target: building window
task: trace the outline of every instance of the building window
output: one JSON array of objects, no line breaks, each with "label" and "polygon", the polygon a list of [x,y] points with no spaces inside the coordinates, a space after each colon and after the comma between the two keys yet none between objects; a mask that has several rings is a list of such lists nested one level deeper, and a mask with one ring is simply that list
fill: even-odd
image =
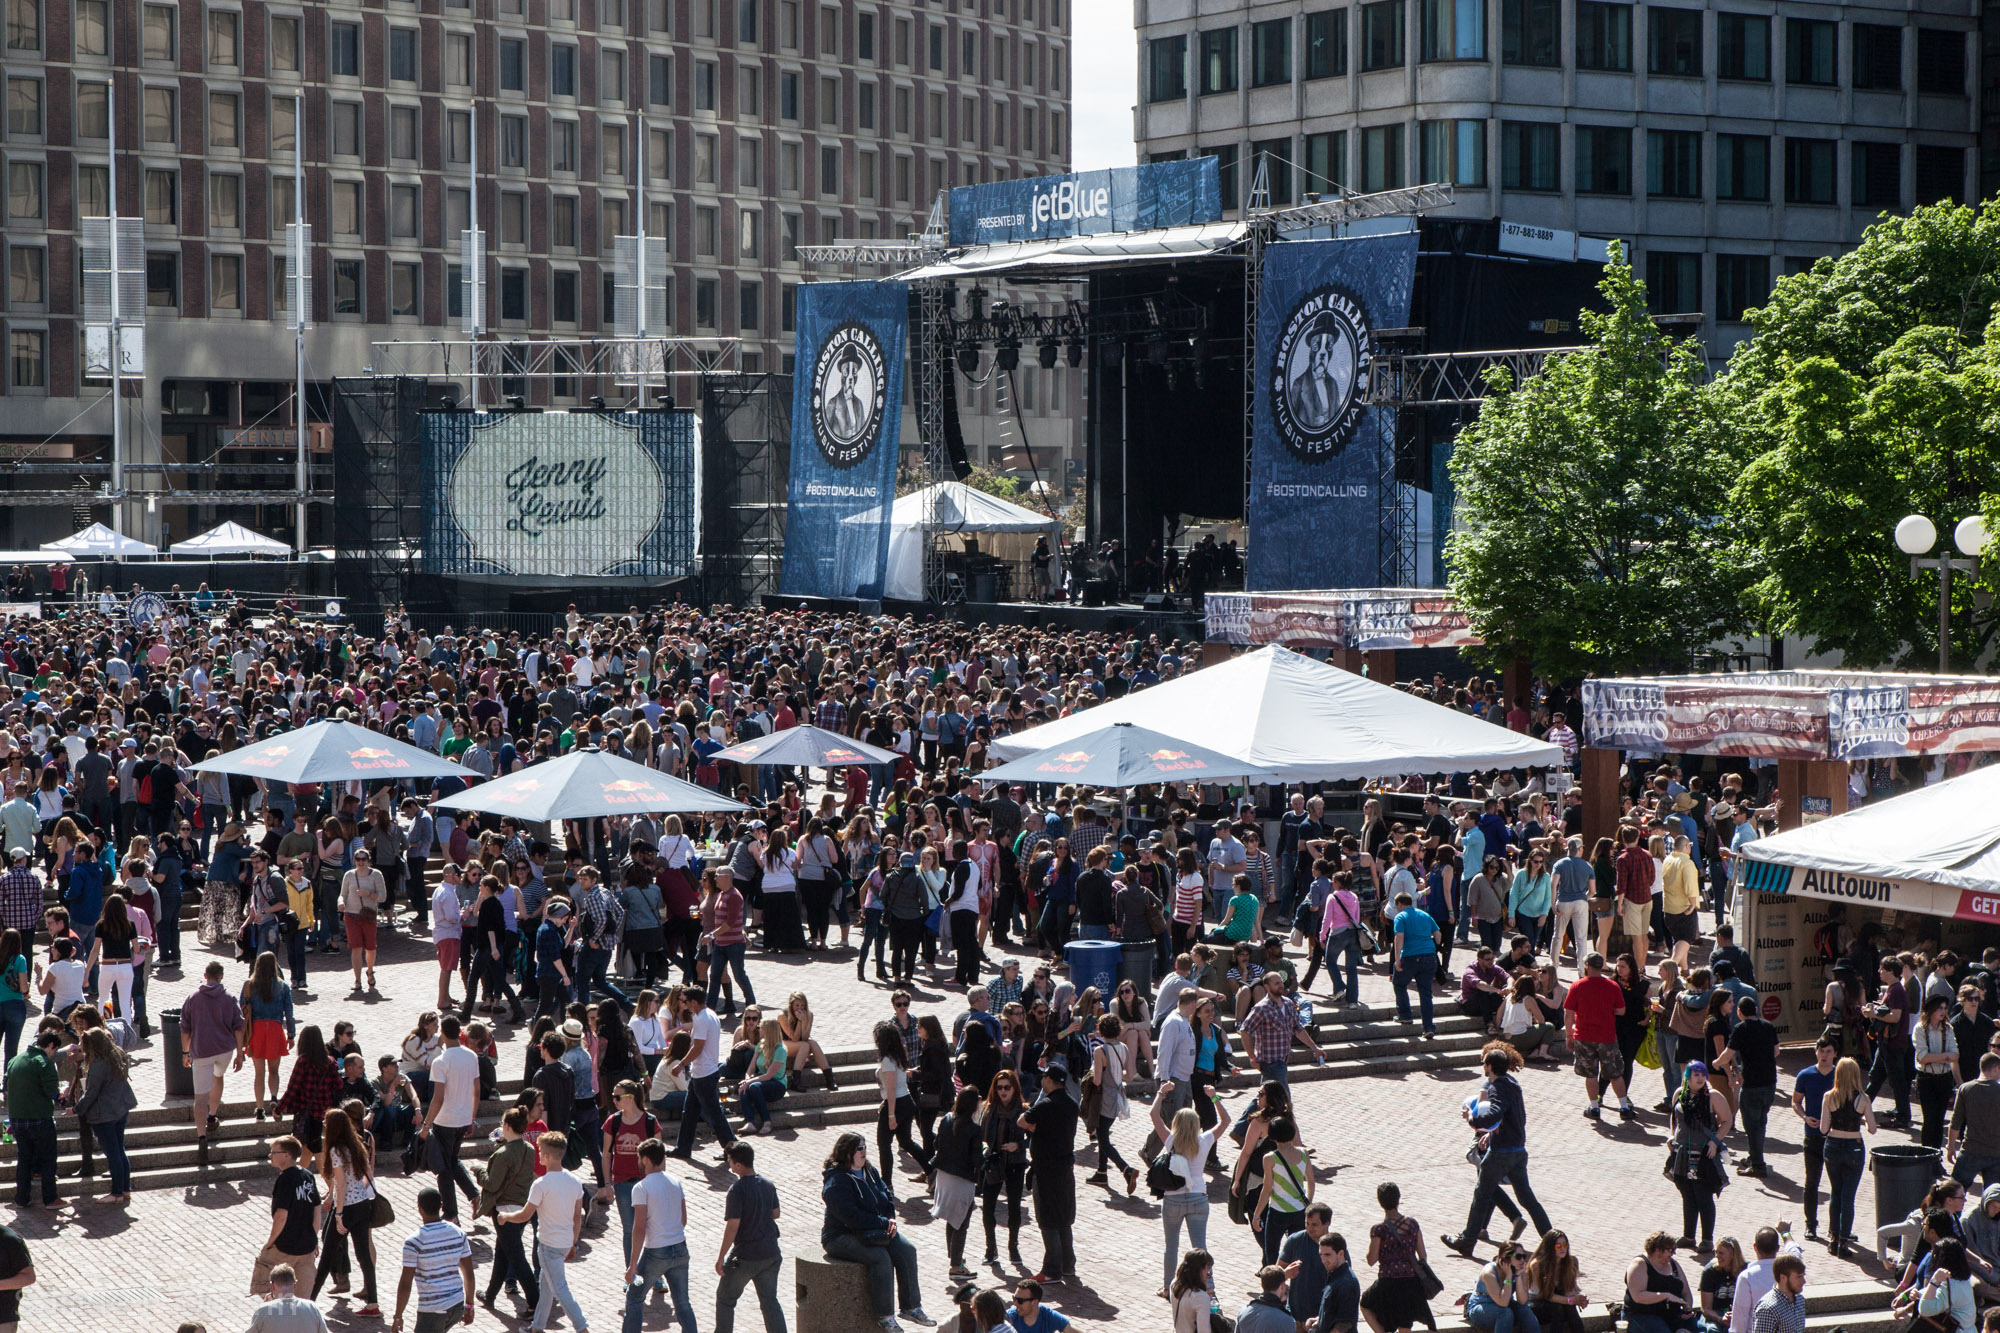
[{"label": "building window", "polygon": [[504,91],[520,92],[525,90],[525,42],[520,39],[503,39],[498,44],[498,68],[500,88]]},{"label": "building window", "polygon": [[1184,100],[1187,90],[1186,75],[1187,39],[1185,34],[1151,39],[1148,45],[1148,99],[1153,102]]},{"label": "building window", "polygon": [[337,156],[360,157],[362,143],[362,105],[357,102],[333,102],[330,107],[331,153]]},{"label": "building window", "polygon": [[420,211],[420,186],[413,184],[397,184],[390,187],[390,234],[393,239],[417,239]]},{"label": "building window", "polygon": [[210,10],[207,16],[207,63],[212,68],[235,69],[240,63],[240,14],[226,10]]},{"label": "building window", "polygon": [[211,92],[209,96],[208,138],[211,149],[236,149],[241,146],[240,117],[240,97],[235,93]]},{"label": "building window", "polygon": [[756,206],[745,206],[738,210],[738,249],[739,257],[750,260],[761,260],[762,248],[762,213]]},{"label": "building window", "polygon": [[300,71],[300,19],[294,16],[274,16],[270,21],[270,66],[275,70],[296,73]]},{"label": "building window", "polygon": [[577,47],[567,44],[551,44],[550,49],[550,96],[572,98],[576,93]]},{"label": "building window", "polygon": [[1769,200],[1769,139],[1765,136],[1718,134],[1716,138],[1716,193],[1719,200],[1764,202]]},{"label": "building window", "polygon": [[714,186],[717,182],[718,174],[719,141],[717,135],[702,133],[694,135],[694,159],[693,166],[694,184]]},{"label": "building window", "polygon": [[389,33],[389,78],[393,81],[415,83],[418,76],[418,33],[416,29],[392,28]]},{"label": "building window", "polygon": [[1631,130],[1621,127],[1587,126],[1578,125],[1574,132],[1574,156],[1575,188],[1581,194],[1629,195],[1631,191]]},{"label": "building window", "polygon": [[528,269],[508,267],[500,270],[500,318],[510,321],[525,321],[527,317],[527,297]]},{"label": "building window", "polygon": [[556,247],[566,249],[575,248],[578,242],[578,197],[567,195],[556,195],[551,198],[551,222],[552,244]]},{"label": "building window", "polygon": [[389,128],[389,150],[392,160],[413,161],[418,158],[418,108],[405,106],[390,107]]},{"label": "building window", "polygon": [[14,51],[37,52],[41,49],[41,0],[7,0],[7,50]]},{"label": "building window", "polygon": [[331,231],[338,236],[358,238],[361,234],[364,186],[362,182],[341,180],[332,182],[330,193]]},{"label": "building window", "polygon": [[1647,10],[1648,70],[1655,75],[1698,77],[1703,73],[1702,54],[1702,35],[1703,13],[1699,10],[1671,9],[1649,4]]},{"label": "building window", "polygon": [[11,78],[6,81],[6,127],[8,136],[15,138],[39,138],[43,131],[43,83],[40,79]]},{"label": "building window", "polygon": [[1650,312],[1656,314],[1677,314],[1698,312],[1701,308],[1700,283],[1702,256],[1697,252],[1649,251],[1646,258],[1647,305]]},{"label": "building window", "polygon": [[739,142],[736,163],[737,185],[740,190],[756,191],[761,188],[761,139],[750,136],[741,136]]},{"label": "building window", "polygon": [[294,177],[290,171],[271,172],[268,189],[270,232],[273,236],[279,236],[287,224],[300,220],[296,210],[296,194]]},{"label": "building window", "polygon": [[1365,72],[1404,65],[1404,0],[1376,0],[1362,6],[1362,67]]},{"label": "building window", "polygon": [[109,173],[106,165],[82,163],[76,167],[76,206],[78,217],[104,217],[109,215],[108,184]]},{"label": "building window", "polygon": [[753,331],[761,328],[761,282],[742,279],[739,283],[739,331]]},{"label": "building window", "polygon": [[664,183],[672,180],[672,131],[667,129],[648,129],[648,176],[651,181]]},{"label": "building window", "polygon": [[796,310],[798,285],[794,283],[780,283],[780,302],[781,332],[791,333],[796,331]]},{"label": "building window", "polygon": [[1717,254],[1715,258],[1716,272],[1715,317],[1721,322],[1740,322],[1747,310],[1761,304],[1768,296],[1769,276],[1769,258],[1762,255]]},{"label": "building window", "polygon": [[1624,3],[1606,3],[1601,0],[1576,0],[1576,62],[1579,69],[1624,72],[1632,71],[1632,5]]},{"label": "building window", "polygon": [[1333,193],[1347,184],[1349,176],[1347,165],[1347,133],[1342,131],[1308,134],[1303,137],[1302,188],[1308,193]]},{"label": "building window", "polygon": [[1506,64],[1542,67],[1559,67],[1561,63],[1561,27],[1560,0],[1503,0],[1503,60]]},{"label": "building window", "polygon": [[108,138],[109,128],[108,83],[79,81],[74,84],[76,105],[73,131],[78,139],[101,140]]},{"label": "building window", "polygon": [[551,317],[553,322],[560,324],[576,324],[579,319],[579,291],[580,275],[574,271],[564,270],[551,271]]},{"label": "building window", "polygon": [[1485,0],[1421,0],[1421,59],[1425,61],[1480,60],[1485,58]]},{"label": "building window", "polygon": [[242,307],[243,256],[234,254],[211,254],[209,264],[209,280],[208,303],[211,310],[240,312]]},{"label": "building window", "polygon": [[14,329],[9,332],[10,386],[16,390],[47,390],[46,360],[46,331]]},{"label": "building window", "polygon": [[1966,34],[1961,31],[1920,28],[1917,35],[1918,49],[1917,71],[1918,91],[1925,94],[1963,96],[1966,90],[1965,67]]},{"label": "building window", "polygon": [[1837,54],[1838,26],[1835,22],[1787,17],[1785,21],[1786,61],[1786,79],[1789,84],[1807,86],[1834,86],[1837,82]]},{"label": "building window", "polygon": [[108,0],[77,0],[75,7],[75,43],[78,55],[101,56],[108,52]]},{"label": "building window", "polygon": [[178,173],[170,169],[147,169],[144,174],[144,221],[150,225],[170,226],[178,224]]},{"label": "building window", "polygon": [[142,138],[145,143],[174,145],[177,125],[176,107],[177,91],[171,88],[148,87],[143,90],[142,102],[143,120]]},{"label": "building window", "polygon": [[1836,143],[1830,140],[1787,138],[1785,142],[1785,199],[1788,204],[1810,204],[1831,205],[1836,202]]},{"label": "building window", "polygon": [[209,226],[216,229],[236,230],[241,228],[241,209],[242,177],[234,173],[214,172],[210,174]]},{"label": "building window", "polygon": [[337,23],[330,24],[330,73],[335,76],[358,77],[360,73],[360,25],[352,23]]},{"label": "building window", "polygon": [[1856,23],[1852,27],[1851,45],[1853,54],[1853,87],[1860,90],[1902,91],[1902,28],[1893,26]]},{"label": "building window", "polygon": [[8,217],[10,221],[40,222],[43,218],[45,206],[44,164],[33,162],[13,162],[8,165]]},{"label": "building window", "polygon": [[1360,169],[1362,194],[1401,188],[1406,184],[1405,174],[1404,125],[1396,124],[1361,129],[1360,147],[1361,157]]},{"label": "building window", "polygon": [[444,149],[447,162],[454,164],[464,164],[470,161],[471,115],[469,111],[452,110],[447,112],[445,118]]},{"label": "building window", "polygon": [[1724,79],[1766,81],[1770,79],[1770,19],[1765,16],[1718,12],[1716,18],[1717,77]]},{"label": "building window", "polygon": [[1851,147],[1851,189],[1855,207],[1896,210],[1902,207],[1901,161],[1902,145],[1891,142],[1854,142]]},{"label": "building window", "polygon": [[568,120],[554,120],[551,124],[551,171],[574,174],[579,170],[579,126],[577,122]]},{"label": "building window", "polygon": [[269,136],[270,150],[273,155],[291,155],[294,151],[297,137],[296,128],[299,106],[293,97],[280,94],[272,94],[269,107]]},{"label": "building window", "polygon": [[142,55],[145,60],[154,61],[174,62],[178,56],[175,38],[177,10],[169,5],[143,5],[142,26]]},{"label": "building window", "polygon": [[1700,151],[1701,137],[1698,132],[1668,131],[1647,131],[1648,192],[1652,197],[1671,198],[1698,198],[1700,194]]},{"label": "building window", "polygon": [[1963,150],[1955,147],[1918,145],[1916,149],[1916,202],[1918,206],[1949,201],[1965,202],[1965,155]]},{"label": "building window", "polygon": [[446,37],[444,68],[444,82],[451,87],[470,87],[472,78],[473,50],[473,40],[470,34],[448,33]]},{"label": "building window", "polygon": [[698,257],[715,259],[719,246],[720,215],[719,209],[713,206],[696,206],[695,211],[695,249]]},{"label": "building window", "polygon": [[718,281],[712,278],[700,278],[695,281],[695,322],[699,329],[715,329],[717,320]]},{"label": "building window", "polygon": [[694,104],[697,111],[714,112],[718,105],[718,65],[711,61],[697,61],[694,67]]},{"label": "building window", "polygon": [[1284,18],[1252,24],[1252,87],[1265,87],[1291,82],[1291,49],[1292,19]]},{"label": "building window", "polygon": [[178,307],[178,255],[171,251],[148,251],[146,259],[147,305],[149,309],[174,309]]},{"label": "building window", "polygon": [[1552,124],[1508,122],[1502,124],[1502,150],[1503,188],[1520,191],[1554,192],[1560,190],[1560,127]]},{"label": "building window", "polygon": [[1254,141],[1251,145],[1253,166],[1260,163],[1265,170],[1271,205],[1278,206],[1289,204],[1293,199],[1291,144],[1289,138]]},{"label": "building window", "polygon": [[526,117],[509,115],[500,117],[500,166],[508,168],[525,168],[528,134]]},{"label": "building window", "polygon": [[[525,245],[527,241],[527,209],[528,197],[525,192],[511,190],[501,192],[499,199],[499,239],[504,245]],[[604,202],[604,211],[608,214],[610,201]]]},{"label": "building window", "polygon": [[1232,27],[1200,32],[1199,94],[1206,95],[1235,92],[1238,87],[1238,29]]},{"label": "building window", "polygon": [[1304,36],[1305,78],[1310,80],[1347,74],[1348,60],[1348,12],[1345,8],[1306,14]]},{"label": "building window", "polygon": [[598,90],[600,103],[617,106],[625,104],[627,97],[627,51],[614,48],[601,51],[600,85]]},{"label": "building window", "polygon": [[1240,207],[1241,201],[1237,170],[1239,157],[1238,147],[1233,143],[1206,149],[1197,149],[1195,156],[1214,156],[1217,160],[1220,198],[1225,209]]},{"label": "building window", "polygon": [[8,272],[8,300],[11,307],[41,306],[46,300],[46,251],[39,246],[17,246],[9,247]]},{"label": "building window", "polygon": [[395,317],[420,318],[421,265],[413,262],[395,262],[390,265],[390,316]]},{"label": "building window", "polygon": [[1487,178],[1485,160],[1485,124],[1484,120],[1461,119],[1424,121],[1421,126],[1420,151],[1420,179],[1425,182],[1441,182],[1467,186],[1485,186]]},{"label": "building window", "polygon": [[819,161],[819,194],[823,197],[838,198],[840,193],[840,149],[836,146],[824,145],[820,148]]}]

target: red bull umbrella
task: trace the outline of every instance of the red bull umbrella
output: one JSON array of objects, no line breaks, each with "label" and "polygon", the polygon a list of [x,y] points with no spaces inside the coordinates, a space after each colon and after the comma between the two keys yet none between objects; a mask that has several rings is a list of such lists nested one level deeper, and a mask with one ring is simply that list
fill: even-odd
[{"label": "red bull umbrella", "polygon": [[1254,767],[1245,759],[1235,758],[1129,723],[1116,723],[1027,755],[977,775],[981,781],[1068,783],[1114,788],[1156,783],[1244,777]]},{"label": "red bull umbrella", "polygon": [[313,783],[465,775],[467,771],[439,756],[351,722],[320,721],[217,756],[194,765],[193,771],[247,776],[285,783]]},{"label": "red bull umbrella", "polygon": [[720,761],[754,765],[778,765],[808,767],[840,767],[859,764],[876,765],[895,762],[899,756],[894,752],[857,741],[811,725],[801,725],[740,743],[717,753],[713,758]]},{"label": "red bull umbrella", "polygon": [[746,811],[747,807],[723,795],[667,775],[629,760],[594,749],[578,751],[480,784],[464,792],[437,800],[434,808],[480,812],[537,822],[616,815]]}]

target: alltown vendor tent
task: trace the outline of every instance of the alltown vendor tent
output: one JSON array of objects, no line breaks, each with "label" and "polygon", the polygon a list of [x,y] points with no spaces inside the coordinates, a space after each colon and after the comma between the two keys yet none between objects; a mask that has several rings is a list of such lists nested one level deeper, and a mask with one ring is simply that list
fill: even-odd
[{"label": "alltown vendor tent", "polygon": [[117,533],[102,523],[94,523],[81,531],[56,542],[44,543],[42,549],[63,552],[73,557],[125,558],[158,556],[159,548],[134,538]]},{"label": "alltown vendor tent", "polygon": [[2000,923],[2000,765],[1993,765],[1831,818],[1756,840],[1744,847],[1743,887],[1749,891],[1846,902],[1867,909],[1894,909],[1947,918]]},{"label": "alltown vendor tent", "polygon": [[1563,761],[1560,747],[1524,736],[1274,645],[1020,733],[995,739],[992,749],[1001,760],[1013,760],[1125,721],[1243,761],[1250,780],[1284,782],[1330,781],[1416,773],[1438,773],[1556,766]]},{"label": "alltown vendor tent", "polygon": [[173,544],[169,549],[173,556],[182,558],[209,559],[225,556],[239,555],[288,557],[293,551],[289,545],[254,532],[233,521],[226,521],[209,531]]},{"label": "alltown vendor tent", "polygon": [[[1052,552],[1060,549],[1060,520],[958,482],[945,482],[898,498],[891,507],[886,578],[883,591],[886,598],[917,601],[923,600],[923,534],[933,492],[935,496],[934,530],[960,541],[975,539],[981,552],[1027,570],[1037,536],[1047,535]],[[844,544],[873,538],[875,515],[871,512],[845,520],[840,540]],[[1015,598],[1026,597],[1028,589],[1016,586]]]}]

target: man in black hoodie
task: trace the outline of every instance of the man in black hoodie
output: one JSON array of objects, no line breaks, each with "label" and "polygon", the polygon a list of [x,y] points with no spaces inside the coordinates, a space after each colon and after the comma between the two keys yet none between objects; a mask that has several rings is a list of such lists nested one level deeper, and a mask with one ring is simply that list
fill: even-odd
[{"label": "man in black hoodie", "polygon": [[1033,1191],[1036,1219],[1044,1240],[1044,1260],[1036,1281],[1051,1282],[1074,1278],[1077,1270],[1072,1231],[1076,1216],[1076,1185],[1074,1171],[1074,1146],[1080,1111],[1067,1092],[1069,1073],[1064,1063],[1053,1060],[1041,1071],[1041,1096],[1019,1117],[1019,1126],[1028,1133],[1034,1180]]}]

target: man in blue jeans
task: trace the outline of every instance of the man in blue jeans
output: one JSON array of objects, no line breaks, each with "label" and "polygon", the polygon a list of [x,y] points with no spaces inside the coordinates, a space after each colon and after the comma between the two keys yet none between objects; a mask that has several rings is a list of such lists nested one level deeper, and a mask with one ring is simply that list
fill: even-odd
[{"label": "man in blue jeans", "polygon": [[1953,1177],[1969,1189],[1980,1179],[1989,1187],[2000,1179],[2000,1054],[1990,1050],[1979,1060],[1979,1077],[1959,1087],[1951,1115],[1944,1157]]},{"label": "man in blue jeans", "polygon": [[1396,966],[1392,977],[1399,1020],[1409,1022],[1412,1018],[1408,989],[1413,985],[1418,990],[1424,1039],[1435,1039],[1434,983],[1437,967],[1437,950],[1441,935],[1435,920],[1427,913],[1414,906],[1413,896],[1408,892],[1398,892],[1393,901],[1395,912],[1393,923]]},{"label": "man in blue jeans", "polygon": [[666,1148],[657,1138],[649,1138],[639,1145],[638,1154],[646,1173],[633,1189],[633,1214],[628,1241],[629,1251],[622,1333],[640,1333],[648,1289],[658,1289],[662,1281],[670,1292],[676,1318],[682,1333],[697,1333],[697,1320],[689,1298],[689,1254],[686,1238],[686,1203],[682,1184],[665,1171]]},{"label": "man in blue jeans", "polygon": [[632,1002],[608,979],[607,972],[623,925],[624,911],[616,895],[600,882],[599,872],[594,865],[586,863],[577,870],[579,907],[578,933],[580,940],[575,986],[575,1000],[588,1004],[593,989],[601,990],[629,1010]]},{"label": "man in blue jeans", "polygon": [[1488,1051],[1483,1061],[1488,1081],[1475,1101],[1463,1108],[1462,1115],[1479,1134],[1479,1141],[1484,1150],[1465,1229],[1458,1237],[1442,1236],[1444,1245],[1470,1257],[1496,1206],[1504,1200],[1502,1185],[1510,1185],[1527,1217],[1515,1216],[1513,1239],[1520,1238],[1530,1218],[1540,1234],[1551,1230],[1551,1221],[1529,1185],[1525,1139],[1525,1105],[1522,1090],[1512,1071],[1516,1059],[1510,1050],[1497,1047]]}]

